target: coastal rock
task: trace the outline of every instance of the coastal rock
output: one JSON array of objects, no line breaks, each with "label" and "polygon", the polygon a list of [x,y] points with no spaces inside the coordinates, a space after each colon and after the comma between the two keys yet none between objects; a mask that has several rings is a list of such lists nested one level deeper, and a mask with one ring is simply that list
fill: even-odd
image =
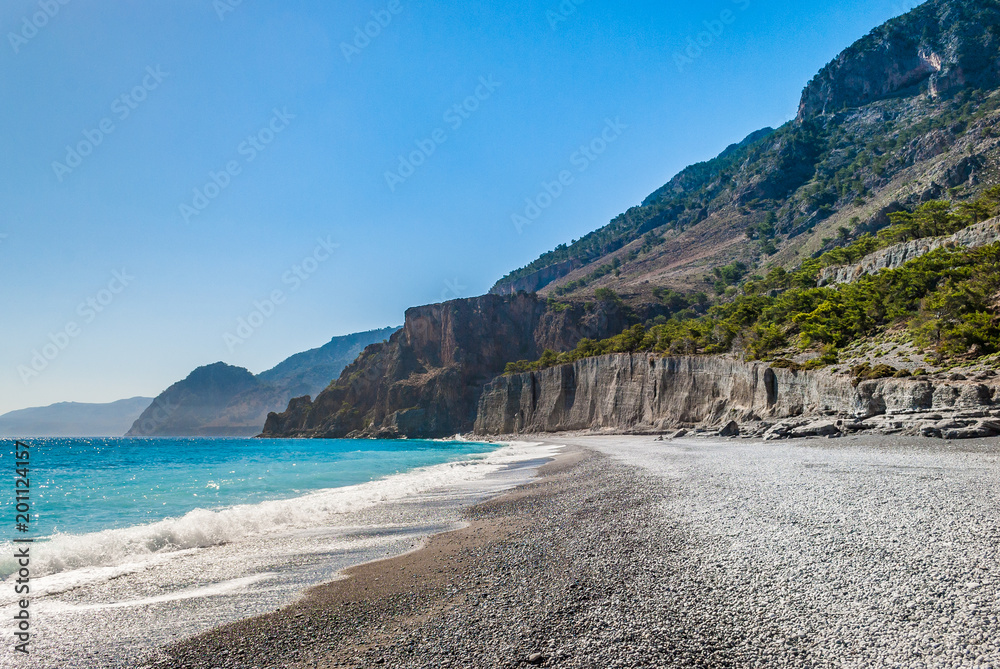
[{"label": "coastal rock", "polygon": [[790,434],[793,438],[820,436],[831,436],[840,434],[841,430],[836,424],[830,421],[818,421],[793,429]]},{"label": "coastal rock", "polygon": [[1000,423],[983,420],[969,423],[963,426],[940,430],[941,436],[945,439],[951,440],[962,439],[991,437],[1000,434]]},{"label": "coastal rock", "polygon": [[521,359],[536,360],[545,349],[568,350],[585,337],[599,339],[621,332],[629,323],[627,311],[620,305],[603,301],[587,311],[583,307],[559,310],[550,309],[547,302],[527,293],[506,296],[490,295],[407,309],[404,326],[386,342],[369,346],[335,381],[312,401],[299,397],[282,413],[270,413],[262,435],[268,437],[323,437],[434,438],[469,431],[475,420],[477,403],[483,387],[504,370],[506,363]]},{"label": "coastal rock", "polygon": [[740,428],[738,423],[734,421],[730,421],[729,423],[722,428],[719,432],[719,436],[726,437],[735,437],[740,435]]},{"label": "coastal rock", "polygon": [[499,377],[486,386],[479,403],[475,433],[489,435],[587,430],[661,433],[676,425],[727,425],[728,421],[746,422],[773,421],[761,434],[765,440],[813,436],[833,436],[845,432],[876,431],[884,433],[949,433],[952,439],[978,435],[989,427],[976,423],[989,415],[994,387],[975,382],[959,382],[936,386],[922,379],[882,379],[863,382],[854,388],[849,377],[824,371],[802,371],[772,368],[765,363],[740,361],[720,356],[675,356],[650,359],[648,355],[617,354],[586,359],[536,372]]}]

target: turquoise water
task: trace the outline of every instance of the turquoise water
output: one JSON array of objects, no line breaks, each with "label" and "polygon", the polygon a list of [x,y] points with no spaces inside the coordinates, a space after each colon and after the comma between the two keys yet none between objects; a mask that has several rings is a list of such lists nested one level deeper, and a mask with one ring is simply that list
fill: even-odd
[{"label": "turquoise water", "polygon": [[[29,665],[41,669],[104,669],[145,666],[161,646],[236,620],[276,610],[299,599],[307,588],[336,579],[349,566],[387,558],[418,548],[427,536],[461,526],[466,508],[532,479],[536,467],[560,450],[555,445],[527,442],[496,444],[418,441],[279,441],[240,439],[32,439],[31,477],[36,541],[30,545],[32,652]],[[0,616],[11,622],[21,603],[12,580],[21,578],[14,533],[12,441],[0,442],[0,463],[7,485],[0,488],[3,517],[0,533]]]},{"label": "turquoise water", "polygon": [[[463,460],[495,450],[496,445],[445,441],[209,439],[205,438],[145,439],[112,438],[71,439],[28,439],[31,455],[31,533],[23,536],[47,537],[56,533],[76,535],[143,525],[169,518],[178,518],[197,509],[213,509],[295,498],[314,491],[359,484],[424,467]],[[13,538],[14,495],[12,485],[0,491],[0,518],[4,520],[6,540]],[[9,481],[14,481],[14,440],[0,440],[0,473]]]}]

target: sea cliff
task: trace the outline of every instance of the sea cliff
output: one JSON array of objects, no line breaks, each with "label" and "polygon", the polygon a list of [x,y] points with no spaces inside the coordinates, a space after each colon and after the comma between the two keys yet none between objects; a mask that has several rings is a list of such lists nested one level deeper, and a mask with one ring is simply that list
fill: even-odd
[{"label": "sea cliff", "polygon": [[268,415],[263,437],[443,437],[470,430],[475,420],[478,400],[482,389],[513,360],[537,358],[545,349],[566,350],[585,337],[606,337],[628,326],[630,314],[621,304],[596,303],[587,308],[554,309],[534,295],[521,293],[507,296],[489,295],[412,308],[406,312],[405,326],[385,343],[369,346],[353,364],[347,367],[339,378],[314,399],[303,397],[291,400],[286,411]]},{"label": "sea cliff", "polygon": [[762,362],[747,362],[720,356],[684,356],[658,357],[647,354],[621,354],[590,358],[540,371],[499,377],[488,385],[480,398],[475,433],[486,435],[572,431],[604,431],[624,433],[654,433],[683,428],[725,428],[772,438],[862,431],[901,432],[956,438],[1000,433],[999,413],[993,406],[999,384],[996,377],[879,379],[857,383],[849,376],[824,370],[806,371],[772,367]]}]

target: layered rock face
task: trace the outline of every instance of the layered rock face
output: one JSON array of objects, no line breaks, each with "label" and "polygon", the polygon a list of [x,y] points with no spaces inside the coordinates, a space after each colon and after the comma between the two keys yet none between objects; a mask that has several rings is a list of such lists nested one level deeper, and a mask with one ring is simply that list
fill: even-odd
[{"label": "layered rock face", "polygon": [[776,436],[805,436],[811,423],[823,417],[835,417],[826,433],[868,430],[913,432],[935,436],[975,436],[979,435],[944,435],[947,430],[980,430],[990,419],[998,383],[992,379],[945,382],[914,379],[888,379],[862,382],[856,388],[848,377],[823,371],[809,372],[770,368],[766,363],[746,362],[715,356],[654,357],[647,354],[621,354],[587,359],[537,372],[500,377],[488,385],[481,396],[474,432],[486,435],[592,430],[620,432],[658,432],[680,427],[722,427],[733,421],[758,434]]},{"label": "layered rock face", "polygon": [[285,412],[268,416],[263,437],[442,437],[469,430],[474,423],[479,396],[485,384],[503,371],[506,363],[520,359],[537,359],[545,349],[568,350],[584,337],[598,338],[618,333],[630,323],[626,314],[617,304],[599,304],[589,311],[570,309],[558,312],[550,311],[545,301],[523,293],[510,296],[491,295],[408,309],[404,327],[386,343],[371,346],[332,384],[312,401],[308,398],[293,399]]},{"label": "layered rock face", "polygon": [[522,291],[532,293],[569,274],[584,264],[580,260],[573,259],[548,266],[521,278],[507,281],[501,280],[492,287],[489,293],[499,295],[512,295]]},{"label": "layered rock face", "polygon": [[922,85],[934,97],[964,86],[993,87],[1000,83],[1000,64],[997,59],[1000,36],[996,29],[1000,21],[1000,4],[995,0],[931,0],[903,16],[886,23],[846,50],[817,74],[804,91],[800,104],[799,119],[804,120],[826,113],[833,113],[849,107],[857,107]]},{"label": "layered rock face", "polygon": [[995,243],[1000,241],[1000,218],[995,218],[988,221],[971,226],[949,236],[920,239],[894,245],[868,255],[858,263],[851,265],[832,266],[822,269],[818,278],[819,285],[826,285],[848,283],[856,280],[862,276],[874,274],[884,269],[895,269],[910,261],[940,248],[975,248]]}]

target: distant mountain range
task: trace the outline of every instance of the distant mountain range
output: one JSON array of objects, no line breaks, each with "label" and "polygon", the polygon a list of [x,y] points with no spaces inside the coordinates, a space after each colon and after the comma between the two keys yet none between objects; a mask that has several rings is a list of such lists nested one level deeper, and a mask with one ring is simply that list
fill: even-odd
[{"label": "distant mountain range", "polygon": [[144,408],[128,429],[126,436],[255,436],[261,432],[269,412],[282,410],[293,397],[314,396],[325,389],[367,346],[387,340],[399,327],[389,328],[337,337],[322,347],[294,355],[273,368],[255,376],[247,370],[220,362],[198,368],[184,379],[172,385]]},{"label": "distant mountain range", "polygon": [[31,408],[10,412],[0,416],[0,437],[22,438],[41,437],[112,437],[124,434],[152,400],[147,397],[136,397],[105,404],[64,402],[45,407]]}]

